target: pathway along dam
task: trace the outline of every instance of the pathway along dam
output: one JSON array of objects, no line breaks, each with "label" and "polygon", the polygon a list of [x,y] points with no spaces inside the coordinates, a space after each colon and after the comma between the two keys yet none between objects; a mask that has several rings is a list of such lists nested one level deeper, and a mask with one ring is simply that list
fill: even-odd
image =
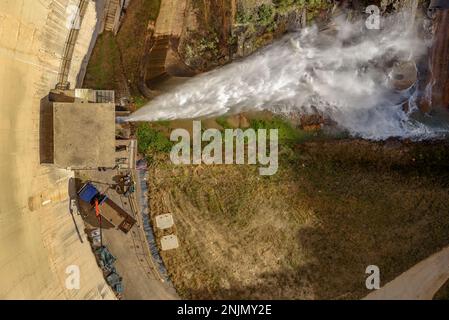
[{"label": "pathway along dam", "polygon": [[[2,182],[0,186],[0,299],[115,299],[115,295],[106,284],[84,233],[81,218],[71,215],[69,211],[69,190],[70,172],[41,164],[40,151],[41,113],[47,92],[56,86],[61,72],[62,59],[69,33],[66,20],[69,5],[79,6],[80,0],[0,0],[0,144],[0,174]],[[91,36],[97,22],[95,3],[89,0],[80,33],[86,28],[73,51],[70,70],[65,70],[68,81],[74,84],[91,42]],[[78,266],[80,271],[80,290],[68,290],[65,282],[69,276],[70,266]]]}]

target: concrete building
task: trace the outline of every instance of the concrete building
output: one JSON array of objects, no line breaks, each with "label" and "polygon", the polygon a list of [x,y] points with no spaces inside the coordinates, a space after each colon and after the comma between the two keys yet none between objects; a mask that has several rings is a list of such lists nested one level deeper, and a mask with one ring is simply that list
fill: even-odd
[{"label": "concrete building", "polygon": [[99,167],[110,168],[115,167],[115,104],[111,103],[100,103],[77,102],[73,103],[54,103],[54,163],[57,167],[75,169],[94,169]]},{"label": "concrete building", "polygon": [[115,124],[115,117],[128,115],[129,111],[125,112],[116,110],[114,90],[106,90],[78,89],[72,90],[50,90],[48,110],[45,117],[42,117],[41,146],[42,162],[55,165],[60,168],[81,169],[113,168],[128,169],[134,169],[137,156],[137,141],[130,138],[129,124]]}]

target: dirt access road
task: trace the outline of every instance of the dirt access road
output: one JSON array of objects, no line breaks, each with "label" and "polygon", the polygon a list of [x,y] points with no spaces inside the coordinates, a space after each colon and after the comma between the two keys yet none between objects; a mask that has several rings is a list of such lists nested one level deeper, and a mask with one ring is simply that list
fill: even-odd
[{"label": "dirt access road", "polygon": [[[110,170],[105,172],[94,171],[84,172],[82,178],[95,182],[98,189],[107,194],[109,198],[119,205],[138,221],[127,235],[107,222],[103,225],[103,242],[117,259],[116,264],[117,271],[123,278],[124,291],[123,296],[123,300],[170,300],[179,299],[173,286],[169,283],[164,281],[158,271],[156,263],[152,258],[146,238],[143,225],[141,208],[142,206],[139,202],[141,192],[139,175],[133,173],[137,183],[136,193],[129,197],[121,196],[110,186],[114,185],[114,178],[124,173],[123,172]],[[95,227],[98,227],[96,219],[93,217],[88,222]]]}]

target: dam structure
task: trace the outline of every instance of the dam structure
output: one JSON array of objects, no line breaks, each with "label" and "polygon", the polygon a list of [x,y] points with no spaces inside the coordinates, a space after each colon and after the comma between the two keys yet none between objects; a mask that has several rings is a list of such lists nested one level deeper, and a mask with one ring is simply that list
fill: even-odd
[{"label": "dam structure", "polygon": [[[114,293],[106,283],[98,266],[85,233],[81,217],[70,213],[70,197],[76,191],[72,190],[73,172],[45,163],[40,152],[43,142],[42,133],[48,125],[44,120],[49,91],[59,85],[73,88],[79,84],[97,33],[101,31],[106,1],[73,0],[1,0],[0,5],[0,95],[2,106],[0,110],[0,135],[1,143],[0,172],[2,180],[0,195],[0,299],[116,299]],[[72,14],[83,16],[79,20],[79,36],[73,37],[72,22],[78,18]],[[78,285],[72,286],[73,276],[78,276]]]}]

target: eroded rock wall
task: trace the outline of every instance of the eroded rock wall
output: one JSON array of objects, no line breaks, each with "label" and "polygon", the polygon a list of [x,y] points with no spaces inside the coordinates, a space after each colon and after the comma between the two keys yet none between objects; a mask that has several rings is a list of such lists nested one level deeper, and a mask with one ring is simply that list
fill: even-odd
[{"label": "eroded rock wall", "polygon": [[436,12],[434,20],[434,38],[431,53],[431,78],[430,82],[431,98],[431,103],[433,108],[444,108],[449,110],[449,10],[440,10]]}]

